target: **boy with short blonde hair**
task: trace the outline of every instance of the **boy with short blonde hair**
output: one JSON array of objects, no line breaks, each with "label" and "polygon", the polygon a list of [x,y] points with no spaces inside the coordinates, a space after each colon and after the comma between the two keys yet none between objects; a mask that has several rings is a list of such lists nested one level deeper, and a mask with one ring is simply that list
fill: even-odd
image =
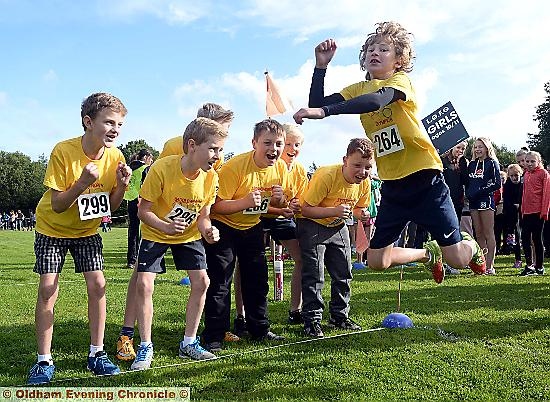
[{"label": "boy with short blonde hair", "polygon": [[37,223],[34,249],[36,256],[34,271],[40,275],[35,320],[38,349],[38,361],[29,372],[28,385],[50,383],[55,371],[51,353],[54,318],[54,308],[59,289],[58,281],[68,250],[73,256],[76,273],[83,273],[86,283],[88,299],[88,314],[91,342],[87,366],[95,375],[114,375],[120,372],[119,368],[110,361],[103,349],[106,313],[105,280],[103,273],[102,239],[97,230],[103,216],[107,216],[119,207],[131,176],[131,170],[125,163],[124,156],[114,144],[128,111],[119,99],[107,93],[93,93],[81,103],[81,114],[84,135],[58,143],[52,151],[45,174],[44,185],[49,188],[42,197],[36,209]]},{"label": "boy with short blonde hair", "polygon": [[153,356],[153,344],[151,340],[151,328],[153,313],[153,303],[152,299],[156,274],[165,273],[164,254],[170,247],[177,270],[187,270],[191,284],[191,292],[186,309],[186,322],[184,338],[180,343],[179,352],[180,357],[189,357],[196,360],[212,359],[217,357],[202,348],[196,335],[202,312],[209,281],[206,271],[206,262],[202,238],[208,243],[215,243],[219,238],[219,233],[210,220],[210,205],[214,202],[218,185],[218,177],[212,167],[219,158],[227,135],[225,129],[218,123],[210,119],[199,117],[188,125],[183,136],[184,155],[175,155],[160,159],[151,168],[140,191],[141,201],[139,206],[138,215],[142,222],[142,237],[138,257],[138,263],[135,271],[137,316],[141,342],[131,369],[142,370],[150,367]]},{"label": "boy with short blonde hair", "polygon": [[299,241],[303,259],[302,285],[304,332],[307,337],[323,337],[321,322],[324,304],[321,293],[324,283],[324,269],[326,268],[331,278],[331,300],[329,304],[330,315],[329,326],[349,330],[358,330],[362,328],[348,317],[351,293],[350,284],[352,277],[351,253],[349,233],[345,221],[353,214],[360,222],[367,221],[370,216],[368,209],[370,202],[370,183],[369,174],[374,162],[372,142],[364,138],[357,138],[350,141],[342,164],[321,167],[313,175],[308,187],[301,200],[303,219],[298,219],[297,225]]}]

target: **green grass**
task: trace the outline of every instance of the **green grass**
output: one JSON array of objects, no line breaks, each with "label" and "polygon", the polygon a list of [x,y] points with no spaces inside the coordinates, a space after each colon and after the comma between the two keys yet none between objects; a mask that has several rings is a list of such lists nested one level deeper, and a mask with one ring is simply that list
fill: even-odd
[{"label": "green grass", "polygon": [[[347,335],[340,331],[325,330],[326,339],[303,343],[302,327],[286,325],[291,267],[285,265],[285,302],[270,301],[269,313],[273,331],[287,336],[286,344],[276,348],[246,341],[230,346],[219,355],[225,358],[209,362],[189,362],[177,358],[178,344],[183,332],[184,308],[190,288],[177,285],[183,274],[174,270],[170,260],[168,273],[157,278],[154,297],[155,311],[153,326],[155,357],[152,370],[126,373],[112,378],[95,378],[85,370],[85,359],[89,344],[84,283],[81,275],[75,275],[72,260],[68,257],[60,282],[60,293],[56,307],[53,348],[57,369],[54,386],[190,386],[192,399],[290,399],[309,400],[330,399],[379,400],[397,399],[454,400],[550,400],[550,276],[518,277],[509,257],[497,257],[497,276],[476,277],[466,272],[457,277],[449,276],[442,285],[436,285],[429,274],[419,268],[408,269],[404,275],[401,294],[401,310],[413,320],[416,328],[405,330],[384,330]],[[38,278],[33,272],[33,232],[1,231],[0,236],[0,352],[0,386],[24,385],[29,367],[35,362],[34,310]],[[392,269],[385,272],[356,271],[352,285],[351,317],[367,329],[378,328],[386,314],[395,312],[399,270]],[[126,229],[116,228],[103,235],[106,266],[108,312],[105,343],[108,352],[112,357],[123,316],[127,282],[131,272],[125,268]],[[323,294],[328,303],[330,287],[328,283]],[[129,363],[121,363],[123,371],[129,370]]]}]

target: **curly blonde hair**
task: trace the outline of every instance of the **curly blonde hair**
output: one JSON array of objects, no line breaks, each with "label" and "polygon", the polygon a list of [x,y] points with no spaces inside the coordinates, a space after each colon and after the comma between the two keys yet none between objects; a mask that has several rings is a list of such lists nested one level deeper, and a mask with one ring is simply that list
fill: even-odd
[{"label": "curly blonde hair", "polygon": [[[365,65],[368,47],[378,42],[383,39],[389,40],[394,45],[397,58],[401,66],[396,71],[412,72],[415,56],[412,45],[413,37],[412,33],[410,33],[397,22],[390,21],[378,23],[377,22],[375,32],[369,34],[359,53],[359,62],[362,70],[365,71],[367,70]],[[367,71],[366,79],[370,81],[370,75]]]}]

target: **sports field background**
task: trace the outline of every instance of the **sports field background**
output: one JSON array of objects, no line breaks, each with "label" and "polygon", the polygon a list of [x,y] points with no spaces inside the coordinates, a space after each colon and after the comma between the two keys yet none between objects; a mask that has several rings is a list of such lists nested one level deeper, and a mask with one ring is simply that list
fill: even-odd
[{"label": "sports field background", "polygon": [[[285,301],[273,302],[270,288],[269,314],[274,332],[284,334],[288,340],[281,345],[246,342],[228,346],[216,361],[194,362],[177,358],[178,344],[183,332],[184,307],[190,288],[177,284],[185,273],[176,272],[169,259],[169,273],[157,277],[154,300],[153,338],[155,353],[152,369],[144,372],[128,372],[130,363],[121,363],[123,374],[112,378],[97,378],[86,371],[86,358],[89,342],[86,308],[85,284],[81,275],[76,275],[69,256],[61,276],[54,328],[53,355],[57,369],[52,386],[190,386],[192,399],[289,399],[308,400],[331,399],[417,399],[550,400],[550,276],[518,277],[510,256],[498,256],[496,262],[497,276],[475,277],[466,271],[459,276],[449,276],[439,287],[431,279],[431,275],[419,267],[405,270],[401,296],[401,311],[412,318],[416,328],[404,330],[377,330],[386,314],[396,311],[399,269],[395,268],[382,273],[365,270],[354,271],[350,317],[370,331],[354,334],[325,329],[326,339],[303,342],[302,327],[286,325],[291,265],[285,263]],[[35,361],[34,308],[39,277],[33,273],[33,232],[0,231],[0,386],[25,385],[28,370]],[[125,269],[126,229],[114,228],[111,232],[103,233],[108,305],[105,346],[110,356],[114,356],[116,339],[122,322],[127,282],[132,271]],[[326,303],[329,299],[330,286],[327,282],[324,293]]]}]

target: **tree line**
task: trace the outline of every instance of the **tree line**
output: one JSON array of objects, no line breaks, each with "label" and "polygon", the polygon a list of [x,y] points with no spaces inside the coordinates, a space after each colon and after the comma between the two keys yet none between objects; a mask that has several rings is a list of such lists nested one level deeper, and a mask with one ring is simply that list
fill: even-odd
[{"label": "tree line", "polygon": [[[37,161],[33,161],[30,157],[20,152],[10,152],[0,151],[0,211],[8,211],[12,209],[19,209],[23,211],[34,210],[46,189],[43,182],[48,160],[44,154],[40,155]],[[550,81],[543,86],[546,94],[543,104],[537,106],[533,119],[537,122],[538,132],[534,133],[527,133],[528,138],[527,143],[530,149],[540,152],[545,162],[550,163]],[[149,149],[157,160],[159,152],[142,140],[134,140],[118,147],[124,155],[127,161],[130,161],[133,155],[143,148]],[[501,166],[506,166],[511,163],[515,163],[515,150],[510,150],[505,146],[495,145],[495,150]],[[308,170],[312,173],[318,168],[314,161]],[[228,160],[234,154],[229,152],[224,159]],[[116,215],[125,214],[124,207]]]}]

